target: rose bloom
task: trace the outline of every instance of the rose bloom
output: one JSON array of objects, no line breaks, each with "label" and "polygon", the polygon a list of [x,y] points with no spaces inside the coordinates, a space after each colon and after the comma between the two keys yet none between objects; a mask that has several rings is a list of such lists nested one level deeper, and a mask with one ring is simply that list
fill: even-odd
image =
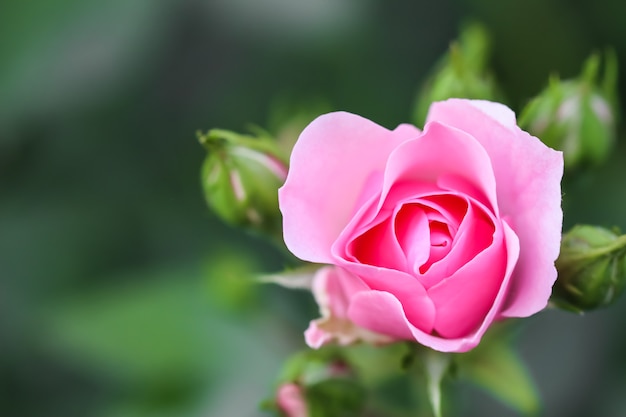
[{"label": "rose bloom", "polygon": [[[293,254],[306,261],[334,265],[336,271],[323,273],[327,292],[326,319],[335,316],[359,328],[397,340],[413,340],[440,351],[463,352],[474,348],[494,320],[531,315],[546,307],[556,275],[554,262],[559,252],[562,222],[560,181],[563,173],[563,156],[517,126],[514,113],[505,106],[494,102],[453,99],[432,104],[424,130],[404,124],[391,131],[359,116],[339,111],[318,117],[301,134],[293,150],[287,180],[278,193],[286,245]],[[307,341],[313,348],[340,338],[334,333],[336,326],[326,326],[315,320],[307,332]]]}]

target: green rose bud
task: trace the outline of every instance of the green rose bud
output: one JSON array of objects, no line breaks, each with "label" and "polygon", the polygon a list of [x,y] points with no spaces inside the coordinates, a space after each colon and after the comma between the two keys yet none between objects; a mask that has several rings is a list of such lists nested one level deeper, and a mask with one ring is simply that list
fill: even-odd
[{"label": "green rose bud", "polygon": [[209,151],[202,168],[202,183],[207,203],[220,218],[229,224],[263,232],[275,236],[281,236],[281,217],[278,206],[277,190],[283,183],[287,174],[287,163],[271,138],[261,135],[257,137],[238,134],[229,131],[214,129],[205,134],[198,134],[199,140]]},{"label": "green rose bud", "polygon": [[452,98],[461,98],[495,100],[501,98],[492,75],[487,71],[486,67],[489,55],[489,40],[487,32],[481,25],[472,24],[467,26],[462,30],[459,40],[451,44],[448,52],[441,60],[420,91],[417,101],[414,114],[414,121],[417,126],[423,126],[431,103]]},{"label": "green rose bud", "polygon": [[561,246],[561,252],[556,262],[558,273],[558,278],[553,291],[552,302],[559,307],[569,310],[579,312],[609,305],[614,302],[623,291],[626,284],[626,235],[618,235],[611,231],[600,227],[585,225],[579,225],[571,229],[563,238]]},{"label": "green rose bud", "polygon": [[607,156],[616,138],[616,97],[617,61],[614,53],[607,53],[604,73],[602,81],[597,82],[600,59],[599,55],[592,55],[585,63],[581,76],[576,79],[561,81],[555,77],[551,79],[547,88],[535,98],[524,108],[519,121],[520,126],[539,138],[550,147],[564,151],[565,168],[570,169],[580,165],[601,163]]}]

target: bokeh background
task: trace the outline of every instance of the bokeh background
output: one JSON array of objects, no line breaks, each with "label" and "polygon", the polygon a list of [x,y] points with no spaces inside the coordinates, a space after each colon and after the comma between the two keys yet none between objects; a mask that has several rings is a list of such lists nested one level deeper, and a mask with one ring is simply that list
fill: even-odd
[{"label": "bokeh background", "polygon": [[[202,417],[261,416],[256,404],[270,393],[284,357],[304,346],[301,333],[316,311],[309,295],[268,286],[247,286],[253,273],[278,271],[289,262],[278,250],[259,239],[222,224],[205,207],[198,174],[205,152],[195,138],[196,130],[218,127],[242,131],[251,123],[275,130],[290,109],[343,109],[366,116],[389,128],[409,120],[417,89],[467,18],[482,21],[493,35],[493,68],[511,106],[517,110],[544,86],[550,73],[574,77],[588,53],[613,45],[622,64],[620,96],[626,104],[626,3],[620,0],[460,0],[456,1],[312,0],[3,0],[0,4],[0,415],[4,417]],[[543,395],[543,416],[626,416],[626,298],[614,307],[582,317],[550,310],[525,321],[519,348]],[[565,183],[566,228],[579,221],[626,228],[626,144],[621,140],[606,165]],[[462,387],[461,406],[467,416],[516,415],[474,388]]]}]

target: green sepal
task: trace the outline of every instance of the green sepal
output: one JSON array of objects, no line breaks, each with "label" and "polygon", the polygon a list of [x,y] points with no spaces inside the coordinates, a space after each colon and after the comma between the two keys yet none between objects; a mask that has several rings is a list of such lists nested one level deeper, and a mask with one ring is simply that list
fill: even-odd
[{"label": "green sepal", "polygon": [[257,282],[262,283],[268,283],[280,285],[286,288],[295,289],[311,289],[313,279],[316,273],[322,266],[321,264],[307,263],[303,265],[293,268],[289,268],[281,272],[261,275],[257,277]]}]

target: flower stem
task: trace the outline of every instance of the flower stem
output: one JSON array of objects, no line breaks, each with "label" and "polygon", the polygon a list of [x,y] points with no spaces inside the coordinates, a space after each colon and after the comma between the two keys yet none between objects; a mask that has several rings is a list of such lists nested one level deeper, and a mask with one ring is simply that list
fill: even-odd
[{"label": "flower stem", "polygon": [[430,350],[425,356],[425,366],[427,377],[427,383],[428,395],[432,408],[435,417],[442,417],[441,404],[441,383],[444,376],[448,370],[451,360],[451,356],[452,355],[432,350]]}]

